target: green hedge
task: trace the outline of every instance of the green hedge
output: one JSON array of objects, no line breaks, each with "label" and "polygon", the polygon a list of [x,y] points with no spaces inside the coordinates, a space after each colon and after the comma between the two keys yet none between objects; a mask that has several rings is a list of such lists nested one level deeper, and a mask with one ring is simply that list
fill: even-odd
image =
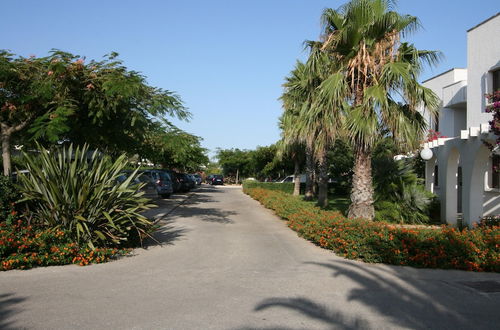
[{"label": "green hedge", "polygon": [[243,187],[244,189],[253,188],[261,188],[269,190],[277,191],[281,191],[289,194],[293,194],[294,187],[294,183],[290,182],[281,183],[273,182],[263,182],[248,180],[247,180],[243,182]]},{"label": "green hedge", "polygon": [[243,190],[266,207],[275,211],[277,215],[287,220],[290,228],[297,231],[299,235],[324,248],[330,249],[339,255],[351,259],[358,259],[367,262],[372,262],[430,268],[459,269],[463,270],[500,272],[500,226],[458,230],[451,227],[407,226],[394,225],[358,219],[354,220],[348,219],[338,212],[325,211],[281,191],[260,188],[253,188],[246,185]]}]

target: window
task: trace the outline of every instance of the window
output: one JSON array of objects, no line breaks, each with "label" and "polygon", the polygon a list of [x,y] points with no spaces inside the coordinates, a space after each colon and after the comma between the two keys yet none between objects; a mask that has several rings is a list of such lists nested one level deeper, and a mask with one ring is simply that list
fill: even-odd
[{"label": "window", "polygon": [[492,158],[492,188],[499,189],[500,187],[500,155],[493,155]]},{"label": "window", "polygon": [[438,175],[439,171],[438,173],[438,167],[436,164],[434,171],[434,186],[437,187],[439,186]]},{"label": "window", "polygon": [[492,83],[493,89],[492,87],[492,92],[500,91],[500,70],[497,70],[492,72]]},{"label": "window", "polygon": [[434,128],[435,131],[438,132],[439,132],[439,114],[438,114],[435,119]]}]

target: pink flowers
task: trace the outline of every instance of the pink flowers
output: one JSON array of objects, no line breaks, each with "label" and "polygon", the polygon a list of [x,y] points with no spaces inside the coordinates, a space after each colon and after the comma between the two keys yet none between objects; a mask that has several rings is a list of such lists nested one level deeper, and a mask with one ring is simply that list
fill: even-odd
[{"label": "pink flowers", "polygon": [[427,142],[431,142],[440,138],[446,138],[447,136],[442,135],[440,132],[430,129],[428,135]]}]

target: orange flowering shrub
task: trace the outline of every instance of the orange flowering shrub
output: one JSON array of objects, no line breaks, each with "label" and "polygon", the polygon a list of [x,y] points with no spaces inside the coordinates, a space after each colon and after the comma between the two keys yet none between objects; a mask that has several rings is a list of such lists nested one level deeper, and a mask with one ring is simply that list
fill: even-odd
[{"label": "orange flowering shrub", "polygon": [[297,232],[301,236],[324,248],[330,249],[339,255],[351,259],[358,259],[368,262],[372,262],[430,268],[460,269],[474,271],[487,271],[500,272],[500,226],[484,227],[460,230],[451,227],[443,226],[438,228],[432,227],[408,227],[378,222],[373,222],[361,219],[348,219],[338,212],[322,210],[307,203],[298,198],[279,191],[273,191],[260,188],[244,188],[245,192],[265,206],[275,211],[277,215],[288,221],[289,227]]},{"label": "orange flowering shrub", "polygon": [[27,225],[21,220],[9,225],[5,223],[0,223],[0,271],[14,269],[26,269],[38,266],[48,266],[52,265],[77,264],[82,266],[94,263],[100,263],[108,261],[116,256],[126,254],[130,250],[111,248],[97,248],[93,250],[89,248],[80,247],[72,241],[71,237],[67,231],[43,228]]}]

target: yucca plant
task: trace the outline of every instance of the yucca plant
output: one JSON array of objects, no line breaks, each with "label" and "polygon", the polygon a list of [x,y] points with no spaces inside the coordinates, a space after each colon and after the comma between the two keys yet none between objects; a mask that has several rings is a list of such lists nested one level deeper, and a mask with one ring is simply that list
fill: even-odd
[{"label": "yucca plant", "polygon": [[52,227],[70,230],[79,244],[85,244],[92,248],[106,246],[129,246],[139,241],[142,246],[142,239],[150,234],[153,224],[141,212],[153,207],[140,190],[140,185],[136,184],[137,170],[121,183],[117,180],[128,163],[124,154],[115,160],[97,151],[89,151],[88,146],[74,148],[72,145],[51,151],[39,146],[40,152],[35,156],[24,153],[28,174],[18,176],[23,197],[22,202],[26,203],[33,221]]}]

